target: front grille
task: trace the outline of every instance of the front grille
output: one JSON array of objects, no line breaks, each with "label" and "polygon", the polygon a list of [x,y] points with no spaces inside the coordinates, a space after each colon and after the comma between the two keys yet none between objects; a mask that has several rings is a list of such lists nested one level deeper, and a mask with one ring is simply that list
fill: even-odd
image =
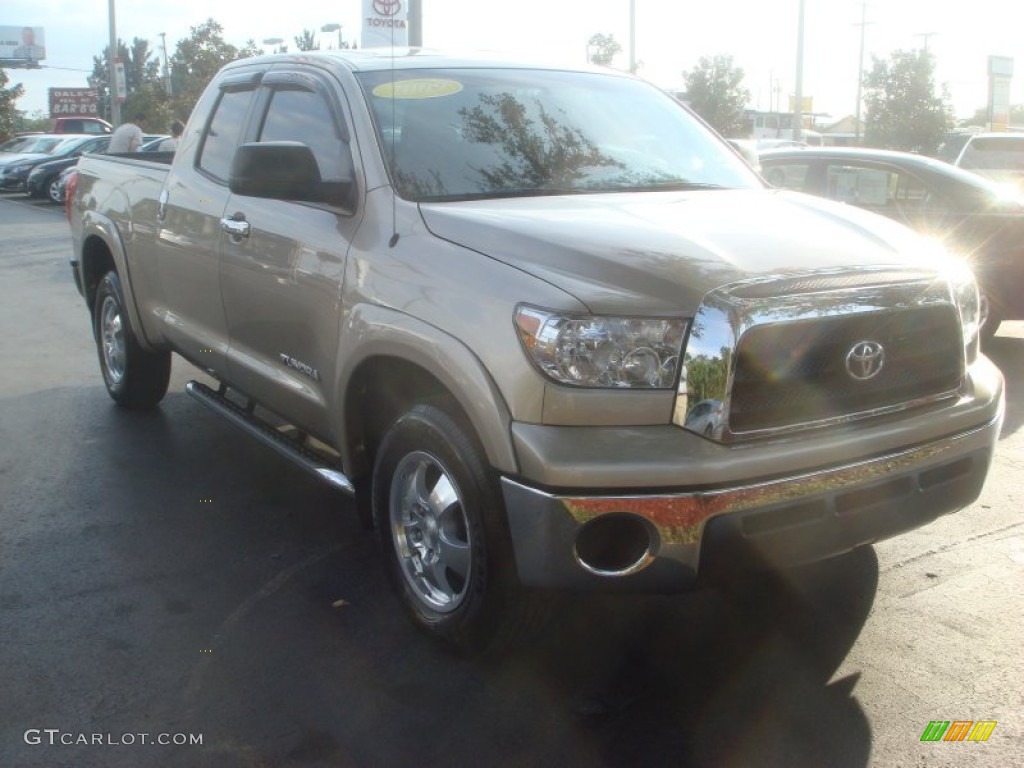
[{"label": "front grille", "polygon": [[[758,325],[746,329],[737,346],[729,415],[729,429],[733,433],[780,429],[846,417],[940,396],[958,390],[963,374],[962,338],[956,309],[948,303]],[[880,372],[869,380],[858,380],[848,373],[847,357],[853,347],[863,341],[877,342],[885,349],[885,362]]]}]

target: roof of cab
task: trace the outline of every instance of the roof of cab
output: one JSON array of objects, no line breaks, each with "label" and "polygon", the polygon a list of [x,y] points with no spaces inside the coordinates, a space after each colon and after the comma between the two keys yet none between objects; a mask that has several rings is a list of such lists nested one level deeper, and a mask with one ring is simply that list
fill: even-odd
[{"label": "roof of cab", "polygon": [[631,77],[626,73],[593,65],[571,63],[564,59],[525,58],[514,54],[486,51],[472,51],[460,52],[418,48],[396,47],[347,50],[318,51],[288,54],[274,54],[237,60],[226,68],[231,68],[257,63],[307,62],[321,65],[340,64],[353,71],[369,71],[402,70],[432,68],[475,68],[540,69],[591,72]]}]

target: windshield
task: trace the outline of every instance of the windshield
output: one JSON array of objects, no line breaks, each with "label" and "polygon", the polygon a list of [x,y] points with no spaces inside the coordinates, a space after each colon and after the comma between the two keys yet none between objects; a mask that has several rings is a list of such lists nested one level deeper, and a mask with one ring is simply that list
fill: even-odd
[{"label": "windshield", "polygon": [[672,98],[645,82],[619,76],[539,70],[455,69],[362,73],[359,78],[375,118],[376,128],[393,183],[401,197],[419,202],[497,197],[668,189],[749,188],[762,186],[760,181],[739,157]]},{"label": "windshield", "polygon": [[52,154],[56,149],[67,141],[67,137],[55,136],[46,136],[30,140],[28,143],[18,148],[17,152],[24,153]]}]

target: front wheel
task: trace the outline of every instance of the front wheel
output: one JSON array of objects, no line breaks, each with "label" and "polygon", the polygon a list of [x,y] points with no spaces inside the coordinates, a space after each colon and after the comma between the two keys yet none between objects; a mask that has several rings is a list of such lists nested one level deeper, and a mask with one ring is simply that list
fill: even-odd
[{"label": "front wheel", "polygon": [[121,406],[142,409],[154,407],[164,396],[169,384],[171,361],[169,352],[149,352],[139,345],[126,310],[120,281],[116,271],[110,271],[103,278],[97,288],[93,313],[95,337],[101,370],[108,393]]},{"label": "front wheel", "polygon": [[493,473],[472,436],[445,410],[433,405],[417,405],[397,421],[385,435],[375,461],[372,490],[374,517],[391,579],[415,624],[466,654],[501,648],[538,620],[537,602],[518,582],[500,491]]},{"label": "front wheel", "polygon": [[61,204],[64,202],[59,177],[55,177],[50,180],[46,186],[47,197],[53,204]]}]

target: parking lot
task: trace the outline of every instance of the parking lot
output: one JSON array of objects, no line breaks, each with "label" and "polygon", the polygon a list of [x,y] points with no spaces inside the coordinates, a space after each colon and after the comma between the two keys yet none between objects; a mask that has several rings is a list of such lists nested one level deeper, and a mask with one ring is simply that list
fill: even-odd
[{"label": "parking lot", "polygon": [[[531,645],[502,660],[462,661],[435,647],[412,628],[388,588],[372,533],[362,530],[348,502],[210,414],[183,393],[184,382],[201,374],[177,358],[167,399],[152,413],[128,413],[113,406],[100,380],[87,314],[67,267],[71,244],[61,208],[15,195],[0,196],[0,357],[0,678],[0,766],[492,766],[744,766],[1007,766],[1024,764],[1024,673],[1019,648],[1024,616],[1024,490],[1024,323],[1006,323],[989,352],[1007,377],[1007,418],[990,479],[980,502],[935,524],[828,564],[768,578],[758,584],[669,598],[558,596],[550,628]],[[926,726],[933,721],[996,721],[988,742],[920,742]]]}]

